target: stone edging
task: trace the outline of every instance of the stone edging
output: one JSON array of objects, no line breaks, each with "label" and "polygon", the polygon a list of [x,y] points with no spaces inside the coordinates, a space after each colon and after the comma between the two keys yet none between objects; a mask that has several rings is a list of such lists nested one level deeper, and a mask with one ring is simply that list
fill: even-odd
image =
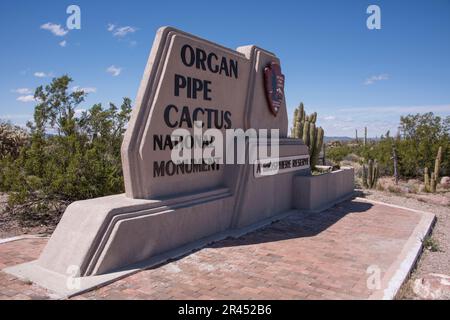
[{"label": "stone edging", "polygon": [[49,238],[49,236],[43,235],[23,235],[21,236],[17,236],[8,238],[0,239],[0,244],[3,244],[15,241],[23,240],[28,239],[42,239]]},{"label": "stone edging", "polygon": [[358,197],[357,200],[383,205],[416,213],[421,214],[422,216],[397,258],[388,269],[383,277],[380,290],[376,291],[369,296],[369,300],[393,300],[410,273],[416,264],[422,253],[423,245],[422,241],[426,236],[430,234],[435,223],[436,219],[435,215],[432,213],[391,204]]}]

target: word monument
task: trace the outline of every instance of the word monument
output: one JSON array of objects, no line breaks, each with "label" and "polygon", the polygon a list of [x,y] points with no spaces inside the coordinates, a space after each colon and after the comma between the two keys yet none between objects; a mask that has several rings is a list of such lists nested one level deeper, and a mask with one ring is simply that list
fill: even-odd
[{"label": "word monument", "polygon": [[331,203],[353,190],[353,178],[338,178],[336,184],[327,178],[314,179],[311,173],[308,147],[299,139],[288,138],[288,120],[284,89],[285,81],[280,60],[273,53],[255,46],[245,46],[232,50],[171,27],[163,27],[157,32],[138,92],[134,109],[122,144],[122,161],[125,186],[125,194],[74,202],[68,208],[40,256],[36,261],[8,268],[6,272],[30,280],[63,296],[70,296],[179,256],[223,238],[239,236],[289,214],[312,209],[311,203],[318,200],[321,206]]}]

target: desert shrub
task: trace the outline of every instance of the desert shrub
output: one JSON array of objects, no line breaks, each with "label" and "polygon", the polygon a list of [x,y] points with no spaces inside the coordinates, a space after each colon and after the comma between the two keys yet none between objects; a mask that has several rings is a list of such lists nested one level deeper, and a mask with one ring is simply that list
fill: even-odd
[{"label": "desert shrub", "polygon": [[450,116],[444,119],[431,113],[404,116],[400,120],[400,135],[392,138],[388,132],[377,141],[372,141],[365,146],[361,145],[356,149],[356,153],[365,159],[376,159],[379,164],[381,175],[393,176],[393,170],[392,149],[395,147],[398,159],[398,168],[400,176],[407,178],[412,177],[422,177],[425,167],[434,168],[434,164],[437,152],[441,145],[443,152],[440,175],[450,175]]},{"label": "desert shrub", "polygon": [[401,193],[401,191],[400,187],[393,185],[389,185],[387,188],[388,191],[392,193],[399,194]]},{"label": "desert shrub", "polygon": [[0,122],[0,160],[8,157],[16,158],[19,154],[21,149],[29,140],[29,135],[26,131],[19,127],[6,122]]},{"label": "desert shrub", "polygon": [[385,189],[383,185],[381,184],[383,183],[378,182],[376,186],[376,189],[379,191],[385,191]]},{"label": "desert shrub", "polygon": [[73,201],[119,193],[124,191],[120,152],[123,134],[131,112],[131,100],[125,97],[120,108],[111,103],[107,109],[98,104],[83,112],[80,116],[76,116],[76,108],[84,101],[86,94],[82,91],[71,92],[68,90],[71,80],[67,75],[53,80],[48,86],[36,88],[35,96],[38,102],[35,110],[33,123],[28,124],[31,133],[30,142],[22,147],[17,158],[7,157],[3,159],[0,171],[0,190],[8,192],[10,211],[24,220],[50,223],[57,222],[60,215],[68,204]]},{"label": "desert shrub", "polygon": [[331,160],[335,163],[337,164],[343,160],[347,156],[353,152],[354,148],[353,148],[347,144],[342,144],[344,145],[337,145],[330,147],[327,148],[327,155],[326,153],[327,158]]},{"label": "desert shrub", "polygon": [[424,248],[432,252],[438,252],[440,251],[440,247],[438,241],[434,238],[432,236],[428,235],[422,241]]}]

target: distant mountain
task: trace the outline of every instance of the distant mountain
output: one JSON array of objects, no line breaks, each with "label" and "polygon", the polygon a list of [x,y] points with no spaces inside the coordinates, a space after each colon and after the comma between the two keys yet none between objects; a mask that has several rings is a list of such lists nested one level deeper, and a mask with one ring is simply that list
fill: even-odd
[{"label": "distant mountain", "polygon": [[[335,141],[346,142],[354,142],[355,140],[355,138],[351,138],[346,136],[331,136],[329,137],[324,137],[324,142],[327,143]],[[380,141],[380,138],[378,137],[374,137],[376,138],[367,138],[368,141],[373,141],[375,142]],[[363,142],[363,138],[359,137],[359,142],[361,143]]]},{"label": "distant mountain", "polygon": [[324,138],[324,142],[326,143],[334,141],[346,142],[354,140],[354,138],[346,137],[348,136],[331,136],[329,137],[325,136]]}]

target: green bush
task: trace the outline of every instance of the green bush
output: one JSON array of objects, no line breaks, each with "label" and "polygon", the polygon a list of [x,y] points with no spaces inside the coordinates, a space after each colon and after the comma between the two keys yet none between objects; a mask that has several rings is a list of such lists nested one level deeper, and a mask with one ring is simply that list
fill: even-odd
[{"label": "green bush", "polygon": [[31,132],[30,143],[22,147],[17,157],[6,156],[1,159],[0,180],[0,190],[10,194],[9,200],[11,211],[24,220],[51,223],[58,221],[67,204],[73,201],[120,193],[124,191],[120,151],[124,130],[131,113],[131,100],[125,97],[120,108],[111,103],[106,110],[98,103],[77,117],[76,108],[84,101],[86,94],[82,91],[71,92],[68,90],[71,80],[67,75],[53,80],[51,84],[36,89],[35,96],[38,102],[34,115],[34,122],[27,124]]},{"label": "green bush", "polygon": [[327,152],[326,157],[331,160],[335,163],[338,164],[348,155],[352,153],[355,149],[355,148],[348,145],[349,144],[345,144],[343,145],[338,145],[331,147],[327,148]]},{"label": "green bush", "polygon": [[366,159],[376,159],[380,165],[381,172],[386,175],[393,175],[392,147],[395,146],[398,158],[399,174],[404,177],[421,177],[425,167],[434,168],[435,160],[439,147],[442,147],[442,162],[440,168],[440,175],[450,175],[450,115],[444,119],[431,113],[404,116],[400,120],[400,135],[394,138],[390,136],[389,132],[378,141],[369,143],[367,146],[360,145],[356,153]]},{"label": "green bush", "polygon": [[350,143],[332,143],[327,146],[327,158],[336,163],[338,163],[345,159],[348,155],[354,153],[363,159],[363,161],[376,160],[379,166],[380,175],[387,175],[392,176],[394,172],[393,163],[393,147],[395,147],[398,160],[398,168],[400,176],[407,178],[414,178],[423,176],[424,167],[435,168],[435,160],[439,147],[442,147],[442,161],[439,170],[440,176],[450,175],[450,116],[442,118],[431,113],[402,116],[400,122],[400,134],[395,137],[391,137],[389,131],[379,139],[370,141],[366,144]]}]

